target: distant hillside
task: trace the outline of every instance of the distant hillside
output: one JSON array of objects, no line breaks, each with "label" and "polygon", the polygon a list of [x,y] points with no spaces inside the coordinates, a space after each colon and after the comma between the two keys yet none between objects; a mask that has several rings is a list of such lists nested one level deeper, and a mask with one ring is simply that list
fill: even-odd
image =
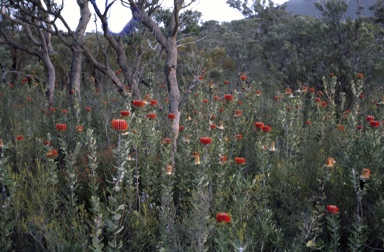
[{"label": "distant hillside", "polygon": [[[319,10],[315,7],[315,3],[319,0],[288,0],[286,11],[294,15],[303,15],[315,17],[320,18],[321,14]],[[368,9],[378,1],[376,0],[344,0],[348,3],[348,10],[346,16],[353,19],[357,18],[358,5],[358,1],[359,1],[363,8],[361,12],[361,17],[366,17],[373,16],[373,11]]]}]

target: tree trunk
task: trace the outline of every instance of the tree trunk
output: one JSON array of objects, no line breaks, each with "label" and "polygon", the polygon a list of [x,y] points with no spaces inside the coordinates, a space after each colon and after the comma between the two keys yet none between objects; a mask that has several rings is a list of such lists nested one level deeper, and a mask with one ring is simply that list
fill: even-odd
[{"label": "tree trunk", "polygon": [[[80,9],[80,17],[78,25],[74,35],[73,47],[71,48],[72,52],[72,57],[70,77],[69,90],[68,90],[70,95],[75,94],[79,99],[81,96],[81,76],[82,66],[83,52],[81,48],[78,44],[82,42],[87,26],[90,20],[91,15],[88,3],[90,2],[88,0],[78,1],[77,2]],[[74,89],[75,93],[72,92]]]},{"label": "tree trunk", "polygon": [[168,38],[168,45],[167,60],[165,68],[165,73],[167,81],[169,97],[170,106],[169,107],[169,111],[175,115],[175,119],[172,122],[172,128],[174,140],[174,147],[176,152],[176,141],[178,137],[179,130],[179,126],[181,111],[179,110],[179,106],[181,99],[180,91],[179,91],[176,73],[177,73],[177,51],[176,38],[177,37],[173,36]]},{"label": "tree trunk", "polygon": [[54,95],[56,76],[55,69],[50,58],[48,54],[43,54],[41,58],[42,58],[43,62],[44,62],[47,69],[47,87],[46,96],[49,104],[52,104],[54,100]]}]

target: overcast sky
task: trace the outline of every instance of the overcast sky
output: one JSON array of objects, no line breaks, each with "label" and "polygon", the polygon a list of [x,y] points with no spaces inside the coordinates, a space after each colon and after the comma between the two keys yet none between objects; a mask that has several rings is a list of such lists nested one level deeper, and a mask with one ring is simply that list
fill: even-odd
[{"label": "overcast sky", "polygon": [[[243,17],[238,11],[234,9],[229,7],[225,0],[201,0],[191,6],[190,9],[198,11],[202,13],[202,20],[203,22],[211,20],[215,20],[220,22],[227,21],[242,19]],[[129,9],[121,6],[118,0],[113,6],[109,18],[110,30],[114,32],[120,32],[124,26],[130,19],[131,13]],[[66,0],[64,3],[64,8],[63,13],[64,17],[70,17],[65,19],[74,31],[76,27],[79,19],[79,8],[74,0]],[[92,17],[91,21],[88,25],[88,31],[92,31],[96,30],[95,28],[94,17]],[[164,6],[172,6],[173,0],[164,0]],[[104,6],[104,0],[98,0],[101,6]],[[281,3],[285,2],[285,0],[275,0],[276,3]],[[91,12],[94,13],[92,5],[91,7]],[[97,30],[101,30],[100,25]]]}]

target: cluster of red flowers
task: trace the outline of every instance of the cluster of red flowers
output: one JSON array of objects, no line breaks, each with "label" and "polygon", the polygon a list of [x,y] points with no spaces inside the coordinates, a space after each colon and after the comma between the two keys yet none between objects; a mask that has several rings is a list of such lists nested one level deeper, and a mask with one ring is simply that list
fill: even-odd
[{"label": "cluster of red flowers", "polygon": [[263,131],[264,132],[271,132],[272,130],[271,126],[267,125],[263,125],[265,124],[262,122],[255,122],[254,125],[256,129],[259,129]]}]

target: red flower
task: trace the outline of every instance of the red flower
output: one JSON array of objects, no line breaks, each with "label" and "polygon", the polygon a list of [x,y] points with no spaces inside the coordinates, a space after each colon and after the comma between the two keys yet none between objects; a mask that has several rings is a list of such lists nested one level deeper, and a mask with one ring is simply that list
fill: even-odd
[{"label": "red flower", "polygon": [[216,95],[217,96],[212,97],[215,98],[213,99],[217,101],[220,100],[220,97]]},{"label": "red flower", "polygon": [[366,121],[369,122],[373,121],[374,119],[374,117],[372,116],[368,116],[370,115],[366,116]]},{"label": "red flower", "polygon": [[63,109],[62,112],[62,114],[67,114],[69,112],[65,109]]},{"label": "red flower", "polygon": [[241,75],[240,78],[243,82],[244,81],[248,78],[244,75]]},{"label": "red flower", "polygon": [[224,82],[225,85],[228,85],[229,83],[228,79],[227,81],[226,79]]},{"label": "red flower", "polygon": [[306,125],[312,125],[312,122],[308,120],[306,121]]},{"label": "red flower", "polygon": [[364,78],[364,74],[362,73],[357,73],[356,76],[357,79],[363,79]]},{"label": "red flower", "polygon": [[240,165],[245,164],[246,161],[245,158],[237,157],[235,159],[235,163]]},{"label": "red flower", "polygon": [[31,101],[33,99],[31,97],[27,97],[26,99],[27,101]]},{"label": "red flower", "polygon": [[272,130],[271,126],[265,125],[267,126],[263,126],[262,128],[263,132],[270,132]]},{"label": "red flower", "polygon": [[205,145],[210,144],[212,141],[210,137],[201,137],[200,139],[200,143],[204,144]]},{"label": "red flower", "polygon": [[222,222],[226,223],[230,223],[231,219],[230,215],[227,213],[222,212],[218,212],[216,215],[216,221],[220,223]]},{"label": "red flower", "polygon": [[357,130],[359,130],[363,129],[363,126],[359,125],[355,128],[357,128]]},{"label": "red flower", "polygon": [[184,131],[185,127],[181,125],[180,124],[179,129],[180,131]]},{"label": "red flower", "polygon": [[128,117],[130,115],[130,111],[126,110],[124,110],[120,112],[121,116],[126,117]]},{"label": "red flower", "polygon": [[256,91],[256,96],[260,96],[261,95],[261,91],[259,90]]},{"label": "red flower", "polygon": [[233,95],[229,94],[225,94],[224,97],[225,100],[230,101],[234,100],[234,99]]},{"label": "red flower", "polygon": [[175,119],[175,114],[171,113],[170,113],[167,115],[168,119],[172,119],[171,120]]},{"label": "red flower", "polygon": [[211,120],[215,120],[216,118],[215,114],[214,116],[213,114],[210,118]]},{"label": "red flower", "polygon": [[364,93],[360,93],[362,94],[359,94],[358,98],[360,99],[364,99],[365,97]]},{"label": "red flower", "polygon": [[157,100],[150,100],[149,102],[151,106],[157,106],[158,104]]},{"label": "red flower", "polygon": [[166,144],[170,144],[171,143],[171,139],[169,138],[163,138],[162,141],[162,143]]},{"label": "red flower", "polygon": [[24,140],[24,136],[22,135],[17,135],[16,138],[17,141],[21,141]]},{"label": "red flower", "polygon": [[361,179],[369,179],[371,174],[371,173],[370,169],[366,168],[364,168],[362,174],[360,176]]},{"label": "red flower", "polygon": [[275,96],[274,99],[276,101],[280,100],[279,99],[279,96]]},{"label": "red flower", "polygon": [[223,164],[227,162],[227,157],[225,156],[220,156],[220,164]]},{"label": "red flower", "polygon": [[371,121],[370,122],[370,126],[374,128],[379,127],[380,126],[380,122],[379,121],[375,121],[373,120]]},{"label": "red flower", "polygon": [[309,88],[309,92],[314,93],[315,91],[315,89],[313,88]]},{"label": "red flower", "polygon": [[49,158],[54,158],[58,156],[58,150],[54,149],[49,150],[46,154],[46,157]]},{"label": "red flower", "polygon": [[321,102],[319,102],[319,106],[324,108],[327,107],[327,102],[323,101]]},{"label": "red flower", "polygon": [[78,125],[79,126],[76,126],[75,130],[77,130],[75,131],[79,133],[83,132],[84,129],[82,125]]},{"label": "red flower", "polygon": [[337,206],[333,205],[328,205],[327,208],[328,213],[332,214],[336,214],[339,213],[339,208]]},{"label": "red flower", "polygon": [[242,115],[242,110],[235,110],[234,113],[235,111],[234,116],[235,117],[241,117]]},{"label": "red flower", "polygon": [[56,130],[61,131],[65,131],[66,129],[66,124],[59,123],[57,124],[56,125]]},{"label": "red flower", "polygon": [[144,107],[145,103],[144,101],[140,100],[133,100],[132,103],[133,106],[136,107]]},{"label": "red flower", "polygon": [[117,131],[126,131],[128,128],[128,123],[123,119],[113,119],[112,122],[112,128]]},{"label": "red flower", "polygon": [[208,99],[203,99],[202,102],[204,103],[208,103]]},{"label": "red flower", "polygon": [[291,95],[292,93],[292,89],[290,88],[286,88],[285,91],[286,96],[287,95]]},{"label": "red flower", "polygon": [[216,129],[217,128],[216,124],[211,124],[210,127],[210,129]]},{"label": "red flower", "polygon": [[56,110],[56,108],[52,107],[51,107],[48,109],[52,112],[55,112]]},{"label": "red flower", "polygon": [[156,114],[154,113],[148,113],[146,116],[146,118],[151,119],[151,120],[156,119]]},{"label": "red flower", "polygon": [[333,78],[335,75],[332,73],[330,73],[329,77],[330,75],[330,78]]},{"label": "red flower", "polygon": [[336,126],[337,130],[341,131],[345,131],[345,127],[342,125],[337,125],[337,128]]},{"label": "red flower", "polygon": [[86,107],[85,109],[88,113],[89,112],[92,110],[90,107]]},{"label": "red flower", "polygon": [[255,124],[255,128],[260,129],[262,129],[264,127],[264,123],[260,122],[255,122],[254,126]]},{"label": "red flower", "polygon": [[198,78],[198,80],[203,80],[204,78],[204,77],[200,75],[196,78]]},{"label": "red flower", "polygon": [[316,97],[315,100],[316,102],[320,102],[321,99],[318,97]]},{"label": "red flower", "polygon": [[243,137],[243,135],[241,134],[235,134],[235,138],[238,140],[241,140]]}]

